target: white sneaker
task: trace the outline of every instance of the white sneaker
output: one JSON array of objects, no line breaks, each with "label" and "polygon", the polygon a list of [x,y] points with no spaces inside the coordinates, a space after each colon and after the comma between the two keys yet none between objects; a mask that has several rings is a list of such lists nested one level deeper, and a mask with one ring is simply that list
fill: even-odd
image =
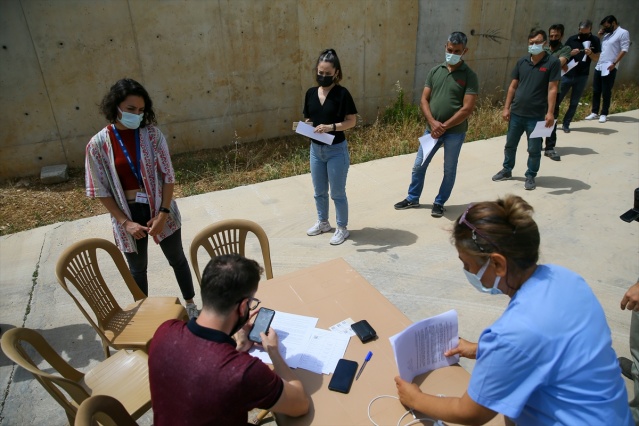
[{"label": "white sneaker", "polygon": [[333,245],[339,245],[343,243],[349,236],[349,232],[346,228],[338,227],[335,232],[333,236],[330,240],[330,244]]},{"label": "white sneaker", "polygon": [[599,118],[599,123],[605,123],[607,120],[607,116],[605,115],[601,115]]},{"label": "white sneaker", "polygon": [[593,120],[599,118],[599,115],[595,113],[592,113],[585,117],[585,120]]},{"label": "white sneaker", "polygon": [[307,235],[310,236],[314,236],[319,235],[323,233],[332,231],[332,229],[333,229],[328,221],[320,221],[318,220],[316,224],[307,230]]},{"label": "white sneaker", "polygon": [[198,306],[194,303],[187,303],[186,305],[186,309],[189,319],[193,319],[198,317],[200,312],[197,307]]}]

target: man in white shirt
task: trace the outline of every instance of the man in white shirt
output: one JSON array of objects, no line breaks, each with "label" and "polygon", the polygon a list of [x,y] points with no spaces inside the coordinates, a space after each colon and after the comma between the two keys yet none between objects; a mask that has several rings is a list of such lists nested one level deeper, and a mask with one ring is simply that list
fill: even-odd
[{"label": "man in white shirt", "polygon": [[[602,50],[596,66],[593,78],[593,89],[592,112],[584,119],[589,120],[593,120],[598,118],[600,123],[606,123],[612,94],[612,90],[617,72],[618,64],[628,51],[630,45],[629,32],[619,26],[616,19],[613,15],[609,15],[601,21],[601,28],[598,33],[601,40]],[[601,110],[601,115],[599,115],[600,102],[603,95],[603,104]]]}]

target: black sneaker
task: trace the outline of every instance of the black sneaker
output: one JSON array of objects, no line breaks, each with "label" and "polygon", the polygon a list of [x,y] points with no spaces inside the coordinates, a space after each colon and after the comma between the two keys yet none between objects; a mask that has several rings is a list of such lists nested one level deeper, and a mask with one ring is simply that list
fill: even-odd
[{"label": "black sneaker", "polygon": [[633,380],[632,371],[632,362],[630,359],[623,357],[619,357],[618,360],[621,371],[623,375],[624,376],[630,380]]},{"label": "black sneaker", "polygon": [[568,126],[564,124],[562,127],[562,129],[564,132],[565,133],[570,133],[571,131],[569,127],[570,126]]},{"label": "black sneaker", "polygon": [[442,217],[445,210],[445,208],[440,204],[434,203],[432,208],[431,215],[432,217],[436,217],[437,218]]},{"label": "black sneaker", "polygon": [[528,190],[532,190],[536,189],[535,178],[530,176],[529,176],[527,177],[526,178],[525,185],[525,189]]},{"label": "black sneaker", "polygon": [[544,151],[544,155],[548,157],[552,160],[557,161],[561,161],[560,155],[553,149],[549,149]]},{"label": "black sneaker", "polygon": [[493,182],[494,181],[500,181],[507,180],[512,178],[512,174],[511,172],[504,169],[503,169],[496,174],[492,177]]},{"label": "black sneaker", "polygon": [[419,203],[412,202],[407,200],[408,199],[404,199],[404,200],[395,204],[394,207],[395,209],[399,210],[419,207]]}]

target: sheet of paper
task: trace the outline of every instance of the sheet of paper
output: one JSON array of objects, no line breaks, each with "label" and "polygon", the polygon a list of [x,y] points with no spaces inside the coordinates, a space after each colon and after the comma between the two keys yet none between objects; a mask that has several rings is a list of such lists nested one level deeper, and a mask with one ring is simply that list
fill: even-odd
[{"label": "sheet of paper", "polygon": [[610,72],[608,68],[613,64],[610,62],[605,62],[601,64],[601,76],[603,77],[608,76]]},{"label": "sheet of paper", "polygon": [[567,63],[567,71],[564,72],[562,68],[561,74],[562,76],[564,75],[577,65],[577,63],[573,58],[571,61]]},{"label": "sheet of paper", "polygon": [[557,120],[554,120],[554,122],[553,126],[549,127],[545,127],[546,122],[545,121],[541,121],[537,122],[533,131],[530,135],[530,138],[546,137],[550,137],[554,128],[555,123],[556,124]]},{"label": "sheet of paper", "polygon": [[[278,337],[279,351],[289,367],[296,368],[299,359],[299,355],[303,353],[310,334],[317,324],[318,318],[303,316],[277,311],[270,326],[276,331]],[[260,359],[265,363],[272,364],[271,360],[267,353],[259,346],[255,346],[248,352],[252,355]]]},{"label": "sheet of paper", "polygon": [[315,328],[309,336],[308,340],[304,347],[304,351],[299,356],[297,368],[302,368],[318,374],[329,374],[333,373],[339,360],[343,358],[351,337],[341,333]]},{"label": "sheet of paper", "polygon": [[331,134],[327,133],[314,133],[314,127],[304,122],[300,121],[297,125],[295,132],[302,135],[306,136],[320,142],[330,145],[332,145],[335,136]]},{"label": "sheet of paper", "polygon": [[355,332],[352,329],[350,325],[354,323],[354,319],[348,318],[344,320],[330,327],[329,326],[329,330],[335,332],[345,334],[349,336],[354,336]]},{"label": "sheet of paper", "polygon": [[426,159],[431,152],[437,142],[438,139],[433,138],[430,133],[428,134],[423,136],[419,138],[419,141],[422,147],[423,157],[422,161],[422,165],[423,165]]},{"label": "sheet of paper", "polygon": [[444,352],[458,346],[458,318],[456,310],[451,310],[442,314],[414,323],[403,331],[389,338],[394,353],[400,376],[405,380],[411,382],[416,376],[435,369],[458,363],[459,356],[445,357]]}]

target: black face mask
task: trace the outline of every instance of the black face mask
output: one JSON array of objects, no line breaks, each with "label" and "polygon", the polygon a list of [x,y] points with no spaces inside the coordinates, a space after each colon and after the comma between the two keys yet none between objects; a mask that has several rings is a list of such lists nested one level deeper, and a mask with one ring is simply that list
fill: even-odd
[{"label": "black face mask", "polygon": [[242,318],[238,319],[238,321],[231,331],[230,336],[232,336],[240,330],[248,321],[250,316],[250,312],[248,308],[247,306],[247,308],[246,315]]},{"label": "black face mask", "polygon": [[613,32],[613,28],[611,27],[606,28],[604,27],[603,29],[604,33],[611,33]]},{"label": "black face mask", "polygon": [[317,75],[316,79],[318,84],[323,87],[328,87],[332,85],[333,84],[334,76],[326,76]]},{"label": "black face mask", "polygon": [[591,35],[591,33],[585,34],[581,33],[578,35],[578,39],[582,41],[585,40],[589,39]]},{"label": "black face mask", "polygon": [[552,47],[556,47],[560,44],[560,40],[549,40],[549,45]]}]

